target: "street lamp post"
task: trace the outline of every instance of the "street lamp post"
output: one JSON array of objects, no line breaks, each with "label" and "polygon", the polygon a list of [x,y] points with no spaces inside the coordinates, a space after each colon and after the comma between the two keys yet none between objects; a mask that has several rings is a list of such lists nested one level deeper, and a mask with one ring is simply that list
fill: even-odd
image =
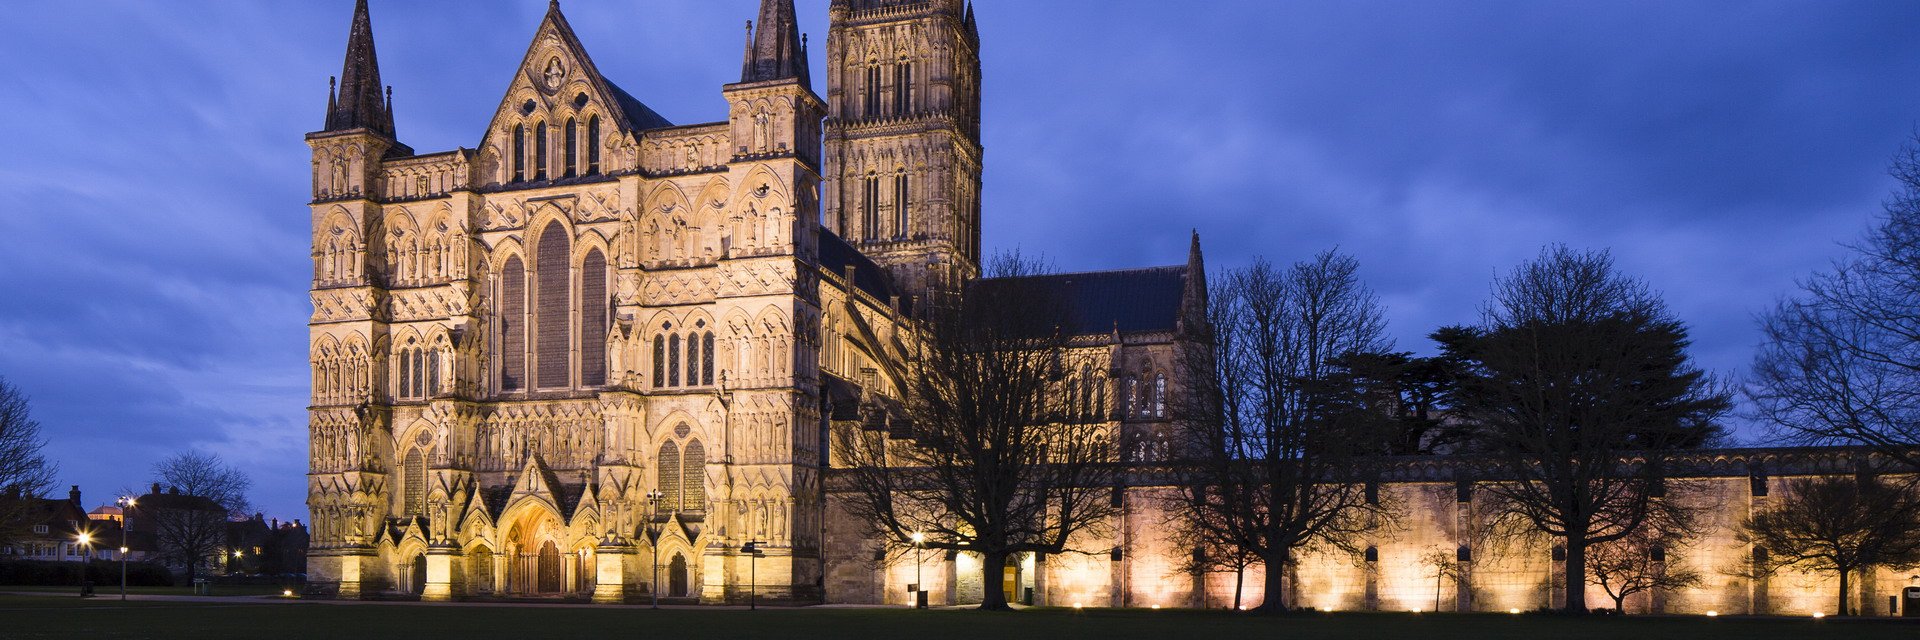
[{"label": "street lamp post", "polygon": [[749,587],[749,609],[754,611],[756,607],[757,567],[756,559],[762,555],[759,546],[767,543],[760,541],[751,541],[746,543],[741,547],[741,551],[749,557],[750,570]]},{"label": "street lamp post", "polygon": [[80,592],[82,598],[89,596],[85,572],[89,551],[92,541],[92,533],[81,529],[76,535],[76,548],[81,549],[77,564]]},{"label": "street lamp post", "polygon": [[922,576],[922,551],[925,538],[923,533],[917,531],[912,534],[911,538],[915,548],[916,568],[916,579],[914,593],[914,608],[923,608],[925,599],[923,595],[925,588]]},{"label": "street lamp post", "polygon": [[658,541],[662,531],[657,519],[658,508],[664,497],[664,493],[657,489],[647,493],[647,498],[649,507],[645,529],[650,545],[652,572],[652,578],[650,586],[651,608],[658,609],[660,585],[658,583],[659,556]]},{"label": "street lamp post", "polygon": [[123,601],[127,600],[127,556],[128,552],[127,537],[128,513],[135,504],[135,498],[128,496],[123,496],[116,500],[121,509],[120,528],[122,535],[119,549],[121,570],[121,583],[120,594]]}]

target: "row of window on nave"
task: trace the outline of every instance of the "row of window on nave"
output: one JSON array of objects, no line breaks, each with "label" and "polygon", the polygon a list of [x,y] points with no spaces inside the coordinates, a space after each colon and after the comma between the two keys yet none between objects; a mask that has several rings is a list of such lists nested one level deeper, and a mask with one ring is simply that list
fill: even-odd
[{"label": "row of window on nave", "polygon": [[[564,179],[578,175],[597,175],[600,171],[600,118],[596,115],[588,118],[583,131],[576,119],[569,118],[559,134],[562,140],[561,165],[552,173]],[[532,149],[528,146],[529,126],[525,124],[516,124],[512,133],[512,182],[543,181],[549,179],[549,129],[554,128],[543,121],[535,121],[531,126]],[[584,167],[580,166],[580,147],[585,149]]]}]

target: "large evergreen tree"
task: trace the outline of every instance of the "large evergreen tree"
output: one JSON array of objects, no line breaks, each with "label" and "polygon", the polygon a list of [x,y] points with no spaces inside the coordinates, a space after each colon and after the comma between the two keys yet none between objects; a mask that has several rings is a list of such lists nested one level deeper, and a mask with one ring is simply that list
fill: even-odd
[{"label": "large evergreen tree", "polygon": [[1454,406],[1476,429],[1475,447],[1493,459],[1503,478],[1485,484],[1487,491],[1521,516],[1537,531],[1561,539],[1566,552],[1566,610],[1585,611],[1586,551],[1590,545],[1618,540],[1637,532],[1668,503],[1652,499],[1662,482],[1660,456],[1631,454],[1703,445],[1719,433],[1714,421],[1730,407],[1728,397],[1688,361],[1686,328],[1642,282],[1618,272],[1607,252],[1580,252],[1554,245],[1497,282],[1480,326],[1450,329],[1437,334],[1448,357],[1461,364]]}]

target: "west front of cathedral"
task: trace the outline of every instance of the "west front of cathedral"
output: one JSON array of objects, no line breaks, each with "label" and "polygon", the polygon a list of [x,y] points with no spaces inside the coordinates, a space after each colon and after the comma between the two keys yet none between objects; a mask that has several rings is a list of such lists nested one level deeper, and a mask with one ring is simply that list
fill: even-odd
[{"label": "west front of cathedral", "polygon": [[313,153],[313,255],[309,503],[315,527],[309,576],[320,591],[344,597],[576,596],[609,602],[651,597],[719,602],[744,598],[750,572],[763,598],[823,600],[823,434],[837,397],[842,415],[887,387],[861,344],[888,338],[915,291],[959,282],[978,274],[980,166],[977,31],[960,0],[834,2],[825,101],[814,92],[791,0],[765,0],[749,29],[741,79],[719,88],[730,108],[718,122],[675,125],[599,73],[556,4],[551,4],[477,148],[425,153],[404,146],[394,130],[390,91],[381,82],[365,0],[355,7],[344,68],[331,91],[324,129],[306,136]]}]

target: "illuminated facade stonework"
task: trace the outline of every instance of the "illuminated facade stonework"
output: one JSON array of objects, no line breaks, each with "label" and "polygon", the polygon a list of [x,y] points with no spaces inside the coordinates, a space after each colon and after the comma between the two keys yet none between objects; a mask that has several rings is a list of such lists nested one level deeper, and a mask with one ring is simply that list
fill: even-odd
[{"label": "illuminated facade stonework", "polygon": [[[974,602],[989,587],[1045,605],[1222,607],[1234,595],[1234,575],[1182,573],[1149,470],[1121,494],[1126,515],[1075,547],[1095,553],[1018,559],[1003,571],[984,571],[967,555],[889,553],[834,504],[826,433],[832,428],[887,428],[871,417],[899,385],[875,357],[911,329],[899,320],[918,293],[980,275],[980,35],[963,0],[835,0],[831,3],[824,100],[815,93],[790,0],[762,0],[737,82],[719,88],[729,107],[722,121],[673,125],[599,73],[556,4],[550,7],[476,148],[419,154],[399,141],[375,55],[366,2],[356,6],[342,75],[336,80],[323,129],[306,137],[313,153],[310,457],[311,589],[326,596],[442,599],[533,596],[733,602],[745,599],[751,571],[760,597],[792,602],[905,603],[917,574],[936,603]],[[1298,606],[1350,609],[1529,609],[1551,604],[1556,567],[1547,550],[1474,551],[1465,576],[1438,581],[1417,559],[1432,550],[1466,548],[1474,497],[1455,460],[1406,460],[1379,490],[1407,509],[1366,558],[1311,553],[1293,575]],[[1186,265],[1046,276],[1075,311],[1078,333],[1065,380],[1091,418],[1112,426],[1125,459],[1149,462],[1165,451],[1174,356],[1204,295],[1204,268],[1196,235]],[[1832,605],[1826,581],[1804,576],[1729,578],[1747,556],[1731,529],[1785,475],[1852,472],[1848,453],[1827,451],[1704,452],[1690,466],[1722,506],[1711,535],[1674,556],[1703,568],[1705,587],[1629,602],[1635,610],[1792,612]],[[1884,593],[1897,577],[1885,572],[1861,583],[1863,596]],[[1257,566],[1244,580],[1246,606],[1259,603]],[[766,550],[756,561],[740,551],[748,541]]]}]

